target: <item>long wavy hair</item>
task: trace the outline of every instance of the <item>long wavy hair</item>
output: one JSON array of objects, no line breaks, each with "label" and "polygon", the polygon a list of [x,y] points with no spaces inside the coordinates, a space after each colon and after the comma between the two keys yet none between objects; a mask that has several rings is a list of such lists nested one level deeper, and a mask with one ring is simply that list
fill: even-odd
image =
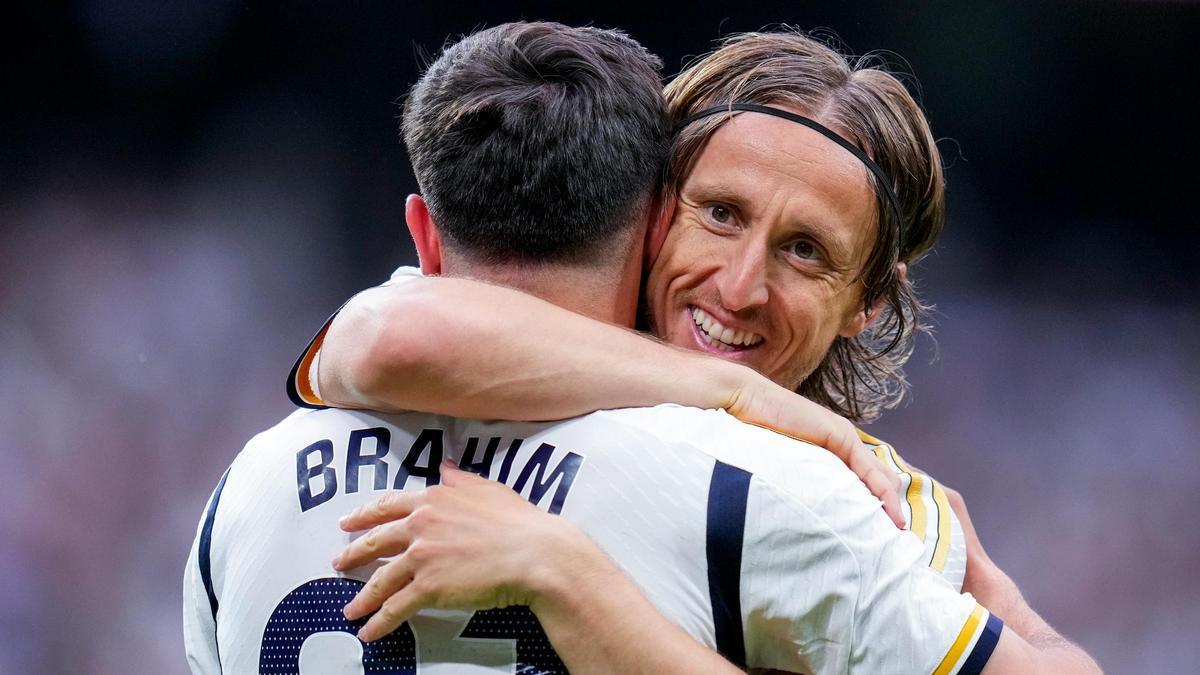
[{"label": "long wavy hair", "polygon": [[[915,333],[929,330],[921,321],[928,308],[918,297],[911,276],[902,278],[896,271],[898,261],[911,266],[933,246],[943,227],[945,216],[944,182],[941,159],[924,113],[899,79],[885,69],[883,59],[867,57],[852,62],[838,51],[799,31],[788,30],[738,34],[725,39],[717,49],[695,60],[665,88],[669,115],[674,126],[695,112],[724,103],[786,104],[823,123],[866,152],[886,173],[899,200],[902,222],[876,185],[877,237],[859,279],[864,289],[864,309],[883,303],[882,313],[865,331],[853,338],[837,337],[819,366],[799,385],[797,392],[856,422],[870,421],[902,400],[908,387],[902,368],[912,353]],[[710,136],[732,115],[713,115],[679,129],[673,139],[667,169],[667,189],[678,193]]]}]

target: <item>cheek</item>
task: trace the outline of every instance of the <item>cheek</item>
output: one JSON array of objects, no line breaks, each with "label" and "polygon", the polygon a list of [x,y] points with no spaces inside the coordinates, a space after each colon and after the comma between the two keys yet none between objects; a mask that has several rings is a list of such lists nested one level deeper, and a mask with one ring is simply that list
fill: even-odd
[{"label": "cheek", "polygon": [[719,239],[686,224],[677,224],[670,232],[652,269],[647,282],[647,292],[650,298],[664,299],[665,295],[695,285],[720,258]]},{"label": "cheek", "polygon": [[783,376],[776,380],[792,389],[817,366],[824,357],[836,336],[840,323],[837,319],[838,313],[827,304],[823,304],[821,295],[792,288],[790,298],[791,302],[777,310],[783,315],[788,334],[779,346],[779,350],[771,355],[772,369]]}]

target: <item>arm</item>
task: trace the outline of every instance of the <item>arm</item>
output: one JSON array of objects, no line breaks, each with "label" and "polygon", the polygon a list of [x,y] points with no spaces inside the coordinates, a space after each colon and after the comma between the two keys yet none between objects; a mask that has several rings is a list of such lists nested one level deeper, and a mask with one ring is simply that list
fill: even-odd
[{"label": "arm", "polygon": [[631,330],[599,322],[518,291],[466,279],[424,277],[371,289],[353,298],[334,319],[325,336],[310,349],[320,349],[320,364],[315,374],[321,397],[330,405],[387,411],[412,410],[462,417],[525,420],[565,419],[600,409],[649,406],[671,403],[728,411],[747,423],[763,426],[828,449],[849,466],[881,501],[894,523],[903,528],[898,479],[860,441],[852,423],[739,364],[657,342]]},{"label": "arm", "polygon": [[[359,633],[363,640],[379,639],[422,608],[484,609],[525,604],[533,610],[559,656],[572,673],[738,673],[742,672],[664,618],[629,579],[579,530],[565,519],[540,511],[505,486],[443,464],[441,485],[419,493],[392,492],[345,518],[340,525],[349,532],[374,527],[368,534],[355,540],[333,564],[340,570],[352,569],[381,556],[399,556],[378,569],[358,596],[345,609],[350,620],[376,612]],[[510,545],[519,538],[521,546]]]},{"label": "arm", "polygon": [[205,525],[212,500],[217,497],[213,494],[197,527],[197,532],[185,567],[183,583],[183,636],[188,665],[194,675],[220,674],[221,668],[217,639],[215,618],[200,568],[200,553]]},{"label": "arm", "polygon": [[[1095,665],[1076,648],[1058,649],[1057,641],[1044,641],[1017,615],[1005,612],[995,594],[981,593],[980,597],[959,594],[929,568],[926,552],[907,535],[890,528],[845,472],[822,471],[818,462],[787,462],[787,447],[773,447],[763,438],[754,457],[764,456],[778,469],[770,473],[755,471],[775,490],[759,490],[760,518],[747,513],[744,562],[754,573],[742,576],[743,612],[768,616],[797,617],[813,616],[813,607],[833,607],[830,616],[852,616],[847,622],[834,621],[830,625],[839,638],[831,643],[849,645],[849,659],[865,672],[899,671],[976,674],[985,666],[991,675],[1053,673],[1070,674],[1097,673]],[[846,655],[836,647],[816,649],[809,659],[835,660]],[[794,578],[792,574],[810,574],[820,569],[820,576]],[[797,635],[813,626],[800,623]],[[786,517],[786,505],[792,507],[793,517]],[[976,551],[971,550],[966,558],[976,560]],[[1016,622],[1005,629],[1003,620]],[[829,545],[813,546],[826,539]]]},{"label": "arm", "polygon": [[964,501],[958,491],[946,489],[947,498],[961,522],[967,543],[967,569],[963,590],[972,594],[978,601],[1004,620],[1011,630],[1003,634],[984,673],[1026,672],[1067,673],[1101,673],[1100,667],[1083,650],[1060,635],[1026,603],[1017,586],[987,555],[973,527]]},{"label": "arm", "polygon": [[[765,380],[743,366],[660,343],[630,330],[590,319],[520,291],[466,279],[426,277],[367,290],[349,301],[333,321],[320,349],[320,366],[315,375],[323,399],[330,405],[388,411],[411,410],[463,417],[532,420],[564,419],[606,408],[653,406],[667,401],[704,408],[731,408]],[[848,446],[855,442],[852,426],[831,414],[816,418],[814,440]]]}]

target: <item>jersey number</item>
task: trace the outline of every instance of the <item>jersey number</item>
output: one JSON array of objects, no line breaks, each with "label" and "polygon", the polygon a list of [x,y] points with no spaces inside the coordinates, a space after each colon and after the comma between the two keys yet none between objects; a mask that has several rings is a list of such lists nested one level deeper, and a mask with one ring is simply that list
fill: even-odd
[{"label": "jersey number", "polygon": [[[275,609],[267,623],[260,650],[259,673],[285,673],[300,675],[301,648],[310,636],[325,633],[347,633],[353,637],[367,618],[352,622],[345,619],[342,610],[365,584],[361,581],[344,578],[322,578],[305,583],[290,592]],[[533,614],[526,606],[476,611],[458,636],[463,638],[515,640],[516,672],[525,675],[552,675],[568,673]],[[418,671],[416,636],[407,622],[392,633],[371,643],[362,643],[362,672],[415,675]]]}]

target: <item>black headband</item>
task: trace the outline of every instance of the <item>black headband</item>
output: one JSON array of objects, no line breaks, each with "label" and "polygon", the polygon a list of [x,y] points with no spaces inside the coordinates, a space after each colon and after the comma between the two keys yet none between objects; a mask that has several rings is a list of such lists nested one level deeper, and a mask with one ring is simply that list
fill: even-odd
[{"label": "black headband", "polygon": [[739,111],[755,112],[774,116],[800,124],[816,131],[854,155],[874,176],[878,184],[886,196],[897,218],[900,229],[900,251],[904,252],[904,239],[906,228],[906,222],[901,209],[899,200],[886,173],[862,150],[825,126],[809,118],[778,108],[752,103],[729,103],[702,110],[685,118],[675,128],[676,133],[697,120],[717,114]]}]

